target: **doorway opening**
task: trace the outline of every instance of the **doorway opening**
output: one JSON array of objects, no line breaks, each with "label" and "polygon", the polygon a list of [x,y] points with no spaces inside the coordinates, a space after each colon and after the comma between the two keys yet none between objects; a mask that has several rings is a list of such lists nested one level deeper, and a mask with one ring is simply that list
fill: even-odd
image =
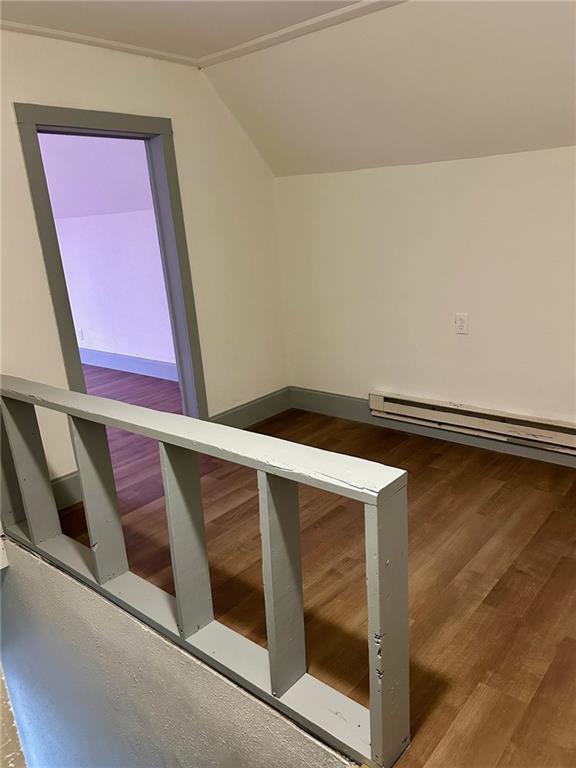
[{"label": "doorway opening", "polygon": [[[162,410],[183,412],[178,369],[145,143],[145,139],[65,134],[39,131],[38,137],[74,327],[87,392]],[[198,416],[197,406],[189,415]]]},{"label": "doorway opening", "polygon": [[181,410],[185,415],[208,419],[202,359],[171,123],[167,118],[15,103],[16,117],[68,384],[72,390],[88,392],[164,410]]}]

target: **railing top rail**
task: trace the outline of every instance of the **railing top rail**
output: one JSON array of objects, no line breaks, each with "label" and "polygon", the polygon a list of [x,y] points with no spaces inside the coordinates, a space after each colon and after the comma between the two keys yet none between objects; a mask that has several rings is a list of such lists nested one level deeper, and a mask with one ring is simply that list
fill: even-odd
[{"label": "railing top rail", "polygon": [[62,389],[16,377],[3,375],[0,379],[1,395],[14,399],[155,439],[160,442],[175,445],[339,494],[366,503],[372,503],[397,491],[406,484],[406,471],[370,461],[299,444],[268,436],[175,414],[162,412],[117,401]]}]

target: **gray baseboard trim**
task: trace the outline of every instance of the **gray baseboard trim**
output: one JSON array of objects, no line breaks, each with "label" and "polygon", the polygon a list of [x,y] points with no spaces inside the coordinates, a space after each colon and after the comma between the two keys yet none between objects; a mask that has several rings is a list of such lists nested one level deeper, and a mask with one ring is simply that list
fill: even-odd
[{"label": "gray baseboard trim", "polygon": [[291,387],[291,403],[293,408],[345,419],[367,423],[375,423],[382,420],[377,420],[371,415],[368,405],[368,400],[357,397],[298,387]]},{"label": "gray baseboard trim", "polygon": [[[286,387],[211,417],[212,422],[240,428],[246,428],[289,410],[294,409],[350,420],[392,430],[431,438],[570,467],[576,468],[576,457],[568,454],[475,436],[451,431],[372,416],[367,399],[296,387]],[[63,509],[82,500],[82,492],[78,471],[51,480],[57,507]]]},{"label": "gray baseboard trim", "polygon": [[81,362],[85,364],[153,377],[173,381],[179,381],[176,363],[165,362],[151,359],[85,348],[79,348]]},{"label": "gray baseboard trim", "polygon": [[57,508],[60,510],[82,501],[82,492],[79,473],[75,471],[51,480],[51,483]]},{"label": "gray baseboard trim", "polygon": [[296,409],[359,422],[383,428],[479,448],[560,465],[576,468],[576,457],[551,450],[491,439],[473,435],[445,430],[439,427],[431,427],[377,417],[371,414],[367,398],[363,398],[292,386],[280,390],[242,405],[213,417],[213,421],[237,427],[245,428],[290,409]]},{"label": "gray baseboard trim", "polygon": [[215,415],[210,420],[217,423],[238,428],[246,428],[266,419],[272,417],[292,408],[290,393],[292,388],[286,387]]}]

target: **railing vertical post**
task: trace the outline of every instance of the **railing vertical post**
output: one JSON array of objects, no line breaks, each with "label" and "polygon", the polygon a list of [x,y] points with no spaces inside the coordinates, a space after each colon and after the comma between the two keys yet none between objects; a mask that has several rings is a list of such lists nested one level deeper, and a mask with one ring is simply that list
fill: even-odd
[{"label": "railing vertical post", "polygon": [[306,671],[305,635],[301,560],[300,551],[300,532],[297,484],[291,481],[259,471],[258,476],[260,503],[260,518],[262,541],[262,554],[268,646],[272,694],[278,697],[282,696]]},{"label": "railing vertical post", "polygon": [[0,447],[1,475],[0,508],[2,520],[4,526],[9,526],[25,520],[25,514],[13,458],[3,417],[0,410]]},{"label": "railing vertical post", "polygon": [[76,417],[70,417],[71,432],[73,438],[84,502],[85,515],[96,578],[100,584],[125,573],[128,569],[126,549],[118,506],[113,472],[105,426]]},{"label": "railing vertical post", "polygon": [[33,405],[6,397],[1,400],[5,425],[12,453],[22,501],[31,539],[35,545],[61,534],[61,528],[53,493],[35,409]]},{"label": "railing vertical post", "polygon": [[164,484],[172,566],[175,587],[178,625],[181,636],[186,638],[211,622],[214,618],[200,481],[198,457],[195,452],[168,444],[159,444],[162,474]]},{"label": "railing vertical post", "polygon": [[378,500],[376,505],[365,504],[366,569],[368,600],[368,630],[370,685],[370,715],[372,760],[379,766],[391,766],[406,748],[410,739],[409,700],[409,625],[407,553],[408,546],[406,486],[391,495]]}]

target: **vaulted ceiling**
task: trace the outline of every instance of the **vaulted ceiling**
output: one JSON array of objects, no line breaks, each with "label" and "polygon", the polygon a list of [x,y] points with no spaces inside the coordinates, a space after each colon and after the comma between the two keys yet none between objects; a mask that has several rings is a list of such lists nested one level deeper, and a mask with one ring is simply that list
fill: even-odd
[{"label": "vaulted ceiling", "polygon": [[[3,24],[27,31],[41,30],[94,43],[108,41],[117,47],[200,65],[277,176],[343,170],[456,159],[576,144],[575,2],[516,0],[371,0],[361,3],[351,0],[54,0],[20,2],[4,1],[2,9]],[[286,27],[311,33],[286,40]],[[322,28],[326,17],[337,17],[338,25]],[[223,50],[234,58],[217,63]],[[249,42],[264,39],[266,48]]]},{"label": "vaulted ceiling", "polygon": [[413,0],[207,69],[210,80],[279,176],[456,159],[575,144],[575,4],[568,2],[429,2]]}]

